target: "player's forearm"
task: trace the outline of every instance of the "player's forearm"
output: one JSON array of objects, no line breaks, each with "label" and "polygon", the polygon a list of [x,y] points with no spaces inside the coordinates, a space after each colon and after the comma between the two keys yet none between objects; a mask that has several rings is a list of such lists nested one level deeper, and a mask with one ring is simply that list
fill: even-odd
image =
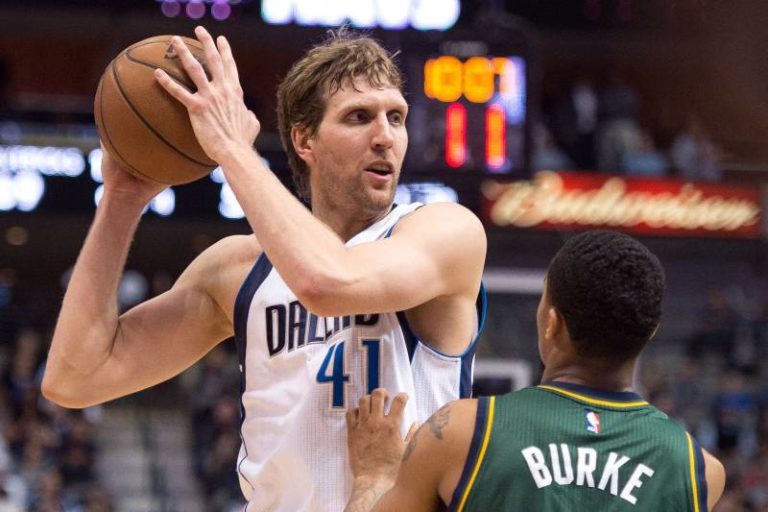
[{"label": "player's forearm", "polygon": [[392,487],[395,482],[382,478],[356,478],[354,481],[352,494],[344,512],[368,512],[372,511],[377,503]]},{"label": "player's forearm", "polygon": [[220,163],[239,202],[262,247],[287,284],[302,301],[309,300],[320,290],[333,288],[335,279],[350,273],[350,263],[343,240],[326,225],[314,217],[282,184],[266,166],[251,148],[239,147],[227,153],[227,157]]},{"label": "player's forearm", "polygon": [[88,375],[101,365],[109,356],[118,326],[117,290],[129,247],[141,214],[142,206],[105,196],[97,210],[95,218],[74,268],[64,298],[54,334],[43,381],[43,392],[56,402],[68,402],[71,394],[89,386]]}]

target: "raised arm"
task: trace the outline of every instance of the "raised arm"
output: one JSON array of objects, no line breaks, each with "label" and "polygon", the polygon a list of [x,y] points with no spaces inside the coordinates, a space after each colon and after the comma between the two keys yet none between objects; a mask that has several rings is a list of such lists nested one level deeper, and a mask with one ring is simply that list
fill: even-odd
[{"label": "raised arm", "polygon": [[[106,190],[69,282],[53,337],[42,385],[43,395],[66,407],[84,407],[131,393],[164,381],[183,370],[232,333],[231,323],[225,311],[227,298],[225,282],[232,270],[224,271],[224,261],[250,258],[256,252],[255,241],[226,240],[211,247],[197,258],[169,291],[118,316],[117,290],[129,247],[144,205],[160,188],[136,179],[119,170],[106,154],[103,166]],[[248,267],[241,266],[243,280]],[[242,248],[233,255],[235,245]]]},{"label": "raised arm", "polygon": [[428,206],[418,210],[400,223],[391,238],[348,248],[333,230],[313,216],[280,182],[262,162],[252,147],[253,134],[259,131],[258,121],[243,103],[236,65],[226,38],[218,37],[218,47],[204,29],[199,26],[195,33],[204,47],[212,79],[208,80],[202,68],[182,42],[174,42],[185,68],[198,87],[194,94],[180,86],[161,70],[157,72],[159,82],[187,108],[198,139],[208,155],[222,166],[226,176],[264,250],[277,270],[302,303],[316,314],[330,316],[410,309],[437,297],[462,295],[472,304],[478,291],[486,249],[485,233],[479,220],[462,206],[449,204]]}]

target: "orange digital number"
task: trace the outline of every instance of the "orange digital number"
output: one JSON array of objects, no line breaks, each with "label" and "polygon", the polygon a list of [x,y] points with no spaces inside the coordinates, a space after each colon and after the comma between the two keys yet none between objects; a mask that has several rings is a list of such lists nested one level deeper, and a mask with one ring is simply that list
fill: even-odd
[{"label": "orange digital number", "polygon": [[451,56],[442,56],[435,59],[429,59],[425,65],[425,77],[424,88],[426,96],[440,101],[449,103],[457,100],[462,96],[463,88],[463,64],[458,58]]},{"label": "orange digital number", "polygon": [[485,103],[493,97],[496,89],[496,75],[504,77],[506,60],[502,58],[471,57],[465,63],[453,56],[442,56],[426,60],[424,68],[424,92],[426,96],[442,102],[451,103],[458,100],[463,96],[472,103]]},{"label": "orange digital number", "polygon": [[483,57],[472,57],[465,62],[463,67],[464,75],[464,95],[468,101],[475,103],[484,103],[491,99],[494,93],[494,77],[495,79],[494,67],[490,59]]}]

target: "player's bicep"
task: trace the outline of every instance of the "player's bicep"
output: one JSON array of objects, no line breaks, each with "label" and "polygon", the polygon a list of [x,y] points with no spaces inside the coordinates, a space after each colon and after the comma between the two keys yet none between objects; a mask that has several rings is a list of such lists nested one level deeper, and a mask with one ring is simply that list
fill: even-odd
[{"label": "player's bicep", "polygon": [[335,286],[329,287],[329,302],[339,305],[341,309],[354,307],[356,313],[410,309],[438,296],[458,293],[467,289],[469,283],[479,281],[485,258],[486,244],[485,233],[478,219],[460,205],[446,204],[426,207],[403,219],[390,238],[356,246],[349,249],[349,261],[341,272],[345,277]]},{"label": "player's bicep", "polygon": [[92,380],[102,386],[103,400],[108,400],[152,386],[173,377],[197,361],[217,343],[227,337],[220,316],[204,293],[194,289],[176,288],[137,306],[122,315],[119,320],[109,359],[98,370]]},{"label": "player's bicep", "polygon": [[[244,279],[249,265],[237,264],[237,251],[232,255],[226,242],[222,247],[213,247],[198,257],[184,272],[171,289],[127,311],[120,316],[109,358],[98,370],[92,380],[102,386],[103,401],[143,389],[164,381],[180,373],[202,357],[215,345],[232,335],[232,323],[224,302],[234,302],[234,298],[227,298],[221,291]],[[226,261],[231,263],[228,271],[222,263]]]}]

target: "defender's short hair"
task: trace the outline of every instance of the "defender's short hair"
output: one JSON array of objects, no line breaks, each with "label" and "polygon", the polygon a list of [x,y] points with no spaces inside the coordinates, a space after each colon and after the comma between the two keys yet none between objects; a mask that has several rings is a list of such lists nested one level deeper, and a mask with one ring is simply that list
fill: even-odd
[{"label": "defender's short hair", "polygon": [[358,77],[365,77],[372,87],[394,87],[402,92],[403,82],[401,73],[394,62],[391,54],[373,39],[344,27],[329,33],[329,37],[322,43],[309,50],[305,56],[294,64],[279,86],[277,94],[278,127],[282,143],[288,155],[288,161],[297,191],[303,199],[309,199],[309,183],[307,166],[294,149],[291,138],[291,130],[295,126],[308,130],[311,135],[315,133],[324,115],[327,98]]},{"label": "defender's short hair", "polygon": [[658,258],[641,243],[629,236],[615,232],[599,230],[578,234],[567,241],[552,260],[547,274],[547,291],[552,306],[563,316],[569,333],[579,355],[615,361],[623,361],[636,357],[653,334],[661,319],[661,307],[665,283],[664,271]]}]

